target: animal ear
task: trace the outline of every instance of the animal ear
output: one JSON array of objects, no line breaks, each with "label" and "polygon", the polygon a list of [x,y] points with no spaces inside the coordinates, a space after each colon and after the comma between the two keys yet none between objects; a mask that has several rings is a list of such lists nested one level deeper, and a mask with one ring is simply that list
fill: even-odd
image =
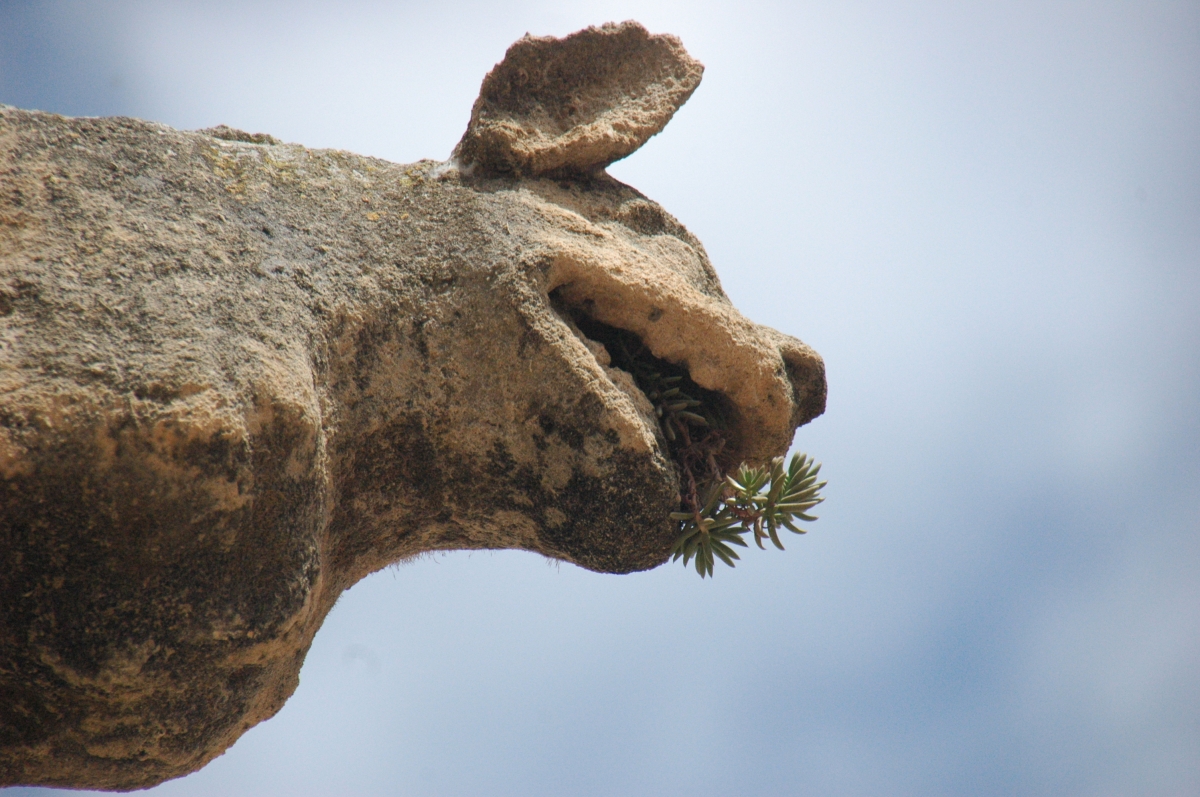
[{"label": "animal ear", "polygon": [[704,67],[687,53],[678,37],[650,34],[640,23],[629,21],[580,30],[564,38],[525,36],[509,48],[504,59],[485,76],[467,130],[451,156],[462,166],[490,173],[509,173],[526,176],[591,174],[628,155],[661,130],[699,85]]}]

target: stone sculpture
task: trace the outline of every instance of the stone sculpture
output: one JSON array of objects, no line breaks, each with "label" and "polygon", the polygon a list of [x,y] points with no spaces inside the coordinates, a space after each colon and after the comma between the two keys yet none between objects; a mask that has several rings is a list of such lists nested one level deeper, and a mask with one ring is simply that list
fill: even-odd
[{"label": "stone sculpture", "polygon": [[338,151],[318,151],[224,128],[189,133],[129,118],[70,118],[0,106],[0,783],[136,789],[195,771],[280,708],[292,691],[313,636],[340,593],[367,574],[422,551],[515,547],[612,574],[655,567],[670,551],[680,483],[645,395],[575,323],[580,318],[636,333],[657,357],[686,366],[694,382],[721,395],[730,419],[730,461],[761,461],[786,451],[795,428],[824,410],[823,361],[804,343],[744,319],[727,300],[700,243],[663,209],[603,171],[659,131],[698,85],[702,68],[675,39],[628,23],[588,29],[562,39],[524,37],[486,78],[468,130],[450,162],[400,165]]}]

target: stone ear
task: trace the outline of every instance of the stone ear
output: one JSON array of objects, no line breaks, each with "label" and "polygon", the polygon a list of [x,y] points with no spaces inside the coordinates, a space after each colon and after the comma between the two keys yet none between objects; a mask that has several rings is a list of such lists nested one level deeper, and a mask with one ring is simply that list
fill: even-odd
[{"label": "stone ear", "polygon": [[582,30],[563,38],[525,36],[509,48],[504,59],[485,76],[467,130],[451,156],[464,168],[526,176],[580,175],[594,173],[637,150],[647,139],[661,131],[699,84],[704,67],[687,53],[678,37],[650,34],[640,23],[630,21]]}]

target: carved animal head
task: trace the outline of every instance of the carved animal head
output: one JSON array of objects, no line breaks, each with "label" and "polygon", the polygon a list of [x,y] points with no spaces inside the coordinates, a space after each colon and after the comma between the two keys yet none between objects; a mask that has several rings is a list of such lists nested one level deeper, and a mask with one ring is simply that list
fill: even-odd
[{"label": "carved animal head", "polygon": [[700,82],[701,69],[676,40],[625,22],[555,39],[525,37],[486,78],[469,126],[450,163],[399,165],[336,151],[317,151],[223,128],[189,133],[131,119],[75,119],[0,107],[0,622],[0,785],[18,783],[100,788],[140,788],[198,769],[287,700],[312,637],[341,592],[372,571],[427,550],[518,547],[601,571],[626,572],[662,564],[673,542],[680,479],[650,403],[604,345],[621,329],[656,358],[685,371],[726,417],[728,462],[764,460],[785,452],[795,428],[824,410],[823,362],[807,345],[744,319],[730,304],[700,243],[658,205],[603,172],[660,130]]}]

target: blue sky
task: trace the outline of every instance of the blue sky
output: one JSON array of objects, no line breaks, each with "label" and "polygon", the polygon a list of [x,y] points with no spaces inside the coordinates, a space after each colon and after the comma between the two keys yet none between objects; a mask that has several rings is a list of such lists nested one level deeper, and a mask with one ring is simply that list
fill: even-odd
[{"label": "blue sky", "polygon": [[73,115],[132,115],[187,129],[223,123],[315,147],[336,147],[404,162],[447,156],[464,129],[481,79],[514,39],[629,18],[677,36],[707,66],[703,84],[661,135],[609,171],[661,203],[703,240],[730,296],[746,315],[806,340],[826,357],[830,387],[828,413],[797,433],[796,445],[824,462],[828,498],[811,533],[704,581],[677,565],[628,576],[603,576],[517,552],[449,554],[382,571],[346,593],[316,638],[290,703],[202,771],[153,790],[160,795],[663,795],[1194,794],[1200,791],[1200,265],[1200,5],[1193,3],[956,3],[448,2],[436,3],[0,3],[0,102]]}]

